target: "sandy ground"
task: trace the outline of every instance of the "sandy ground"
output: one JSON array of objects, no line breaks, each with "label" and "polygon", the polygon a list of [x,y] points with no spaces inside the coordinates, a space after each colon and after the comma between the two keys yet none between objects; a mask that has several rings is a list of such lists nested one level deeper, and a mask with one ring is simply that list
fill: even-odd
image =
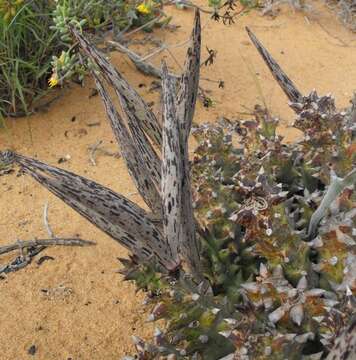
[{"label": "sandy ground", "polygon": [[[0,360],[9,360],[33,358],[47,360],[103,360],[117,360],[132,350],[131,334],[146,336],[153,330],[153,325],[145,323],[145,315],[142,311],[142,294],[136,294],[132,284],[122,282],[116,271],[119,266],[117,257],[126,256],[126,250],[86,221],[28,177],[12,175],[0,176],[0,244],[46,236],[42,218],[44,203],[50,203],[49,220],[56,234],[64,237],[75,235],[98,242],[97,246],[85,248],[50,248],[41,253],[55,258],[40,265],[35,261],[25,269],[11,274],[0,282]],[[230,28],[211,21],[203,14],[203,44],[219,52],[215,64],[211,67],[202,69],[202,77],[225,80],[225,89],[219,89],[216,84],[202,80],[201,85],[215,101],[214,107],[207,109],[198,103],[195,122],[215,121],[218,116],[237,117],[239,113],[251,110],[256,103],[265,103],[273,113],[281,118],[281,131],[289,142],[295,140],[299,134],[287,126],[292,118],[285,96],[278,87],[247,37],[244,27],[248,25],[263,42],[303,92],[316,88],[321,93],[334,92],[339,106],[346,106],[355,87],[356,71],[356,37],[342,26],[331,12],[314,1],[314,11],[307,14],[296,13],[286,8],[274,19],[263,17],[254,11],[240,18]],[[63,91],[63,95],[48,111],[26,119],[7,120],[7,130],[0,130],[0,149],[11,148],[19,152],[55,165],[62,156],[70,155],[71,159],[60,166],[97,181],[142,204],[130,180],[122,160],[98,155],[97,166],[90,165],[87,148],[101,139],[106,150],[116,151],[115,143],[98,96],[89,100],[92,84],[88,79],[86,87],[73,86]],[[114,63],[147,100],[158,104],[158,93],[149,93],[148,89],[152,79],[139,74],[123,55],[115,53],[112,57]],[[182,26],[175,32],[154,32],[155,36],[169,44],[180,42],[187,38],[191,28],[193,13],[169,8],[174,23]],[[185,48],[171,49],[178,62],[182,64]],[[138,49],[143,54],[148,53],[153,47],[149,45]],[[174,61],[166,54],[166,58],[173,69],[178,70]],[[28,354],[28,349],[33,345],[37,346],[35,355]],[[12,257],[1,257],[1,265],[11,259]],[[153,61],[158,65],[161,59],[157,57]],[[206,1],[198,1],[203,6]]]}]

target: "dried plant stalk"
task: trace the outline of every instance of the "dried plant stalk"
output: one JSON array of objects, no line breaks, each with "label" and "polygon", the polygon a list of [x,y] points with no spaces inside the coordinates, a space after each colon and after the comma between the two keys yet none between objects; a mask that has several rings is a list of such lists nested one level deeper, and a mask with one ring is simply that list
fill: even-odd
[{"label": "dried plant stalk", "polygon": [[178,120],[176,116],[175,99],[175,91],[174,80],[168,74],[167,66],[164,62],[162,65],[162,80],[163,102],[163,148],[162,155],[163,159],[162,166],[162,187],[163,209],[163,228],[165,238],[173,251],[174,257],[178,258],[180,245],[184,242],[183,238],[182,199],[182,191],[183,165],[180,155],[180,132]]},{"label": "dried plant stalk", "polygon": [[74,239],[68,238],[53,238],[51,239],[40,239],[24,241],[18,241],[13,244],[2,246],[0,248],[0,255],[16,250],[21,249],[34,247],[63,246],[91,246],[97,244],[91,241],[73,238]]},{"label": "dried plant stalk", "polygon": [[[149,214],[126,198],[90,180],[72,173],[17,154],[10,153],[2,154],[2,158],[16,162],[29,174],[40,183],[91,222],[127,248],[143,262],[153,260],[161,267],[162,271],[169,271],[177,268],[181,262],[195,275],[199,274],[199,253],[196,236],[189,177],[188,148],[188,140],[198,89],[200,58],[200,19],[197,11],[191,45],[187,52],[186,68],[180,82],[178,102],[176,99],[175,78],[168,74],[167,68],[163,66],[164,110],[164,128],[163,161],[160,160],[146,134],[158,145],[162,145],[162,135],[161,128],[153,114],[142,99],[96,48],[76,30],[72,27],[72,33],[89,57],[100,68],[100,75],[93,73],[98,90],[103,100],[108,117],[129,171],[139,192],[154,214]],[[102,81],[101,76],[115,89],[127,118],[127,126],[116,109]]]},{"label": "dried plant stalk", "polygon": [[92,72],[98,90],[104,103],[105,109],[113,131],[119,145],[123,157],[126,163],[128,170],[133,181],[140,194],[146,203],[154,213],[161,214],[161,197],[152,179],[151,174],[144,161],[138,148],[135,146],[123,120],[115,107],[99,76]]},{"label": "dried plant stalk", "polygon": [[303,96],[286,74],[265,48],[248,27],[245,28],[250,38],[270,70],[273,76],[287,96],[291,102],[296,102],[300,100]]},{"label": "dried plant stalk", "polygon": [[144,130],[150,138],[156,145],[161,146],[162,142],[162,134],[161,127],[153,113],[144,101],[122,76],[106,59],[96,48],[91,45],[87,39],[83,36],[73,27],[71,29],[73,34],[81,47],[99,68],[102,74],[105,78],[120,94],[120,100],[122,105],[127,107],[127,108],[139,121]]},{"label": "dried plant stalk", "polygon": [[184,71],[180,78],[177,100],[177,112],[183,134],[185,137],[184,141],[186,142],[190,132],[193,118],[199,85],[201,49],[201,29],[200,16],[198,11],[196,10],[194,27],[191,36],[191,42],[188,48],[186,58]]},{"label": "dried plant stalk", "polygon": [[176,109],[180,128],[180,154],[183,172],[182,176],[182,215],[183,223],[184,241],[181,246],[181,251],[184,259],[188,260],[188,266],[197,276],[200,272],[199,247],[199,243],[196,238],[195,224],[192,203],[189,161],[188,140],[194,115],[199,85],[200,67],[201,39],[201,31],[200,14],[196,9],[194,25],[191,37],[191,43],[187,51],[184,71],[181,77],[178,90]]},{"label": "dried plant stalk", "polygon": [[93,46],[76,30],[72,28],[72,31],[77,40],[90,59],[99,67],[102,75],[108,83],[112,85],[120,101],[121,106],[126,117],[133,141],[136,147],[145,161],[143,165],[151,174],[152,179],[158,188],[160,187],[161,174],[160,172],[161,168],[160,161],[156,153],[146,135],[147,134],[156,145],[161,146],[161,128],[155,116],[144,101],[130,85],[126,81],[121,75],[105,58],[97,49]]},{"label": "dried plant stalk", "polygon": [[155,258],[163,269],[171,268],[172,264],[169,249],[163,239],[161,232],[152,222],[145,211],[125,197],[110,190],[93,181],[72,173],[14,153],[14,160],[28,173],[36,180],[87,219],[110,236],[128,249],[143,261],[145,261]]}]

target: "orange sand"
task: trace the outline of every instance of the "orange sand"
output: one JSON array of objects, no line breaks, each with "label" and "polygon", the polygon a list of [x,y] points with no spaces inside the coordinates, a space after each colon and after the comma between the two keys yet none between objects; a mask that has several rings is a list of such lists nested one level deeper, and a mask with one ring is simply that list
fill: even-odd
[{"label": "orange sand", "polygon": [[[154,325],[145,323],[145,314],[141,305],[143,296],[136,293],[132,284],[122,282],[116,271],[119,265],[116,258],[128,254],[123,248],[74,212],[27,176],[12,174],[0,177],[0,244],[7,244],[19,238],[24,240],[47,235],[42,220],[44,202],[50,203],[49,220],[56,234],[63,236],[78,235],[83,238],[97,241],[97,246],[84,248],[50,248],[41,253],[55,257],[39,266],[34,262],[23,270],[9,275],[6,280],[0,280],[0,360],[8,360],[33,358],[26,352],[32,344],[38,347],[34,359],[53,360],[117,360],[132,350],[130,335],[149,336]],[[218,56],[213,67],[202,68],[202,77],[225,80],[225,89],[218,89],[216,84],[202,80],[201,85],[215,101],[215,107],[208,109],[198,104],[195,118],[197,122],[213,121],[219,116],[236,117],[252,108],[257,103],[265,103],[272,112],[281,118],[282,132],[288,141],[294,141],[299,133],[287,127],[292,118],[286,99],[248,39],[244,27],[248,24],[302,91],[307,92],[315,88],[321,93],[333,92],[340,106],[346,106],[355,87],[356,71],[356,37],[337,21],[336,16],[317,2],[313,2],[314,12],[306,14],[297,13],[286,7],[274,20],[253,11],[229,27],[208,20],[208,15],[203,15],[203,44],[218,51]],[[59,166],[97,181],[141,204],[122,161],[106,156],[97,156],[97,166],[90,165],[87,147],[103,139],[105,149],[113,151],[117,149],[99,97],[88,98],[93,83],[89,80],[84,88],[74,85],[62,91],[63,95],[48,111],[25,119],[6,120],[7,130],[0,130],[0,149],[11,148],[19,152],[56,165],[59,158],[68,154],[72,158]],[[178,10],[170,7],[166,10],[173,15],[173,23],[182,26],[175,32],[156,31],[154,35],[170,44],[181,42],[189,36],[194,12]],[[137,72],[123,55],[114,52],[112,60],[132,85],[147,84],[138,90],[146,100],[158,102],[158,93],[149,93],[148,88],[152,80]],[[177,60],[182,64],[185,48],[172,49]],[[135,48],[143,54],[153,49],[152,45]],[[173,60],[165,54],[173,69],[178,70]],[[41,289],[50,289],[51,296],[46,296]],[[13,256],[1,257],[2,264]],[[154,64],[159,64],[161,58],[154,58]],[[87,126],[100,121],[100,126]],[[196,2],[203,6],[206,0]]]}]

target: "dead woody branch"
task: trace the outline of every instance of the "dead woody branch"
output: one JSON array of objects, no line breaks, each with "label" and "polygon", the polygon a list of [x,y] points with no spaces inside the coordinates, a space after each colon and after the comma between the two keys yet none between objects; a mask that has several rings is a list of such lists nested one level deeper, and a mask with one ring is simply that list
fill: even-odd
[{"label": "dead woody branch", "polygon": [[1,246],[0,249],[0,255],[11,252],[11,251],[20,250],[37,247],[62,246],[89,246],[96,245],[96,243],[91,241],[74,238],[53,238],[51,239],[40,239],[24,241],[19,240],[15,243],[9,245]]},{"label": "dead woody branch", "polygon": [[0,274],[5,273],[14,272],[23,268],[31,263],[33,258],[34,257],[46,248],[50,246],[89,246],[96,245],[96,243],[92,241],[84,240],[77,238],[59,238],[55,236],[48,220],[48,203],[44,205],[43,220],[45,228],[50,238],[48,239],[37,239],[25,241],[18,240],[13,244],[2,246],[0,248],[0,255],[2,255],[19,249],[20,255],[5,265],[0,267]]}]

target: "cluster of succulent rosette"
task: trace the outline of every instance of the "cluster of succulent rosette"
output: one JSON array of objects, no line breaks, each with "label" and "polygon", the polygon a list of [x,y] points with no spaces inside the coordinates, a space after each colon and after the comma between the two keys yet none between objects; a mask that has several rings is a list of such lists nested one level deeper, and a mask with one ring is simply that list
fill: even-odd
[{"label": "cluster of succulent rosette", "polygon": [[170,359],[181,358],[210,359],[278,359],[318,359],[327,353],[335,337],[355,313],[356,272],[355,231],[356,226],[355,191],[353,187],[345,187],[335,199],[313,235],[308,232],[312,215],[319,206],[334,176],[344,177],[355,168],[355,124],[352,120],[354,105],[345,111],[337,111],[332,96],[319,97],[314,92],[291,105],[298,112],[294,126],[301,131],[301,140],[287,145],[277,133],[278,120],[257,105],[254,119],[245,121],[221,119],[218,123],[193,127],[193,134],[198,143],[191,163],[193,198],[196,218],[204,231],[200,236],[204,276],[208,281],[197,286],[187,278],[174,279],[161,276],[143,266],[126,263],[125,276],[147,291],[149,303],[154,303],[149,320],[166,319],[164,334],[157,329],[153,344],[135,338],[139,359],[152,359],[165,356]]}]

